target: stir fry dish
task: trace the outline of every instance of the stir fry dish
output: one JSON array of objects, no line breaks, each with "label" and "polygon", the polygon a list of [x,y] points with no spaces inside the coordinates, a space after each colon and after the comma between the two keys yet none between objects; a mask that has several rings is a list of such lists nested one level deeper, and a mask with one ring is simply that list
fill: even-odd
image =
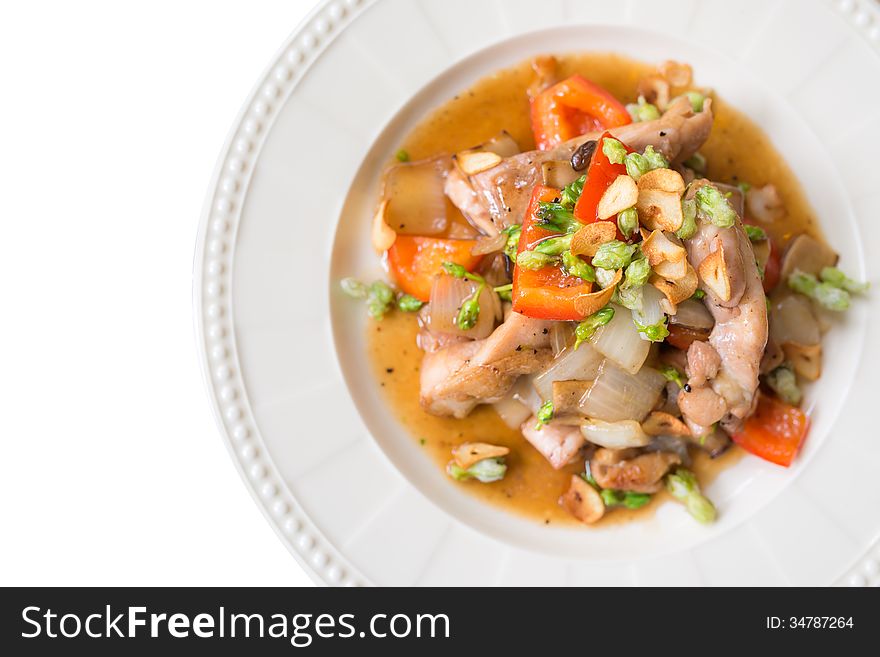
[{"label": "stir fry dish", "polygon": [[[447,477],[471,489],[498,487],[506,497],[530,496],[588,525],[620,509],[639,509],[659,496],[678,501],[701,524],[714,521],[717,509],[703,493],[697,461],[706,462],[737,449],[786,468],[796,460],[810,429],[801,386],[821,377],[822,335],[867,287],[838,269],[838,257],[806,216],[794,216],[773,180],[748,181],[735,172],[737,154],[769,146],[758,128],[736,134],[733,120],[715,112],[723,104],[711,91],[694,85],[690,66],[670,60],[652,68],[606,57],[595,70],[606,80],[617,72],[618,97],[592,77],[591,58],[541,57],[487,87],[461,117],[479,115],[465,132],[485,137],[477,146],[423,153],[418,160],[402,149],[384,173],[383,189],[370,230],[372,246],[383,259],[390,280],[367,283],[349,277],[340,283],[348,295],[364,300],[376,336],[393,321],[411,326],[409,345],[387,330],[398,368],[416,374],[398,390],[417,399],[422,444],[427,426],[442,449]],[[422,148],[456,142],[425,127]],[[790,176],[783,164],[765,170]],[[536,467],[557,474],[540,480]],[[517,435],[500,439],[505,424]],[[456,132],[447,115],[442,131]]]}]

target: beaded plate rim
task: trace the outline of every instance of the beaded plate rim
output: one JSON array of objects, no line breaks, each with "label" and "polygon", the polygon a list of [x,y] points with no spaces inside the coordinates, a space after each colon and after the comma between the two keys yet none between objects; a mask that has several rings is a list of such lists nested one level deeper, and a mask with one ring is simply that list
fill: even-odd
[{"label": "beaded plate rim", "polygon": [[[364,586],[372,583],[337,550],[298,505],[268,455],[253,416],[241,376],[231,317],[231,287],[233,254],[242,207],[253,171],[270,126],[305,74],[337,36],[365,10],[380,0],[321,0],[296,27],[264,71],[239,112],[221,150],[207,191],[196,240],[193,275],[193,302],[195,330],[201,368],[214,416],[229,453],[250,493],[285,546],[317,584]],[[823,0],[830,3],[874,49],[880,53],[880,5],[874,0]],[[869,547],[864,555],[848,568],[836,584],[854,586],[880,586],[880,538]]]}]

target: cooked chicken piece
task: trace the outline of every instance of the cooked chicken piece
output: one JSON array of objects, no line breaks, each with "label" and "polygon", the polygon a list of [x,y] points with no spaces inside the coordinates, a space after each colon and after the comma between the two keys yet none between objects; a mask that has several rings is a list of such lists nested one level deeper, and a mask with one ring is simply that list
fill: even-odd
[{"label": "cooked chicken piece", "polygon": [[523,435],[549,462],[555,469],[559,469],[573,461],[578,455],[586,442],[578,426],[563,425],[552,422],[537,429],[537,418],[533,415],[521,425],[521,430]]},{"label": "cooked chicken piece", "polygon": [[[739,241],[742,227],[720,228],[712,224],[702,224],[696,234],[688,242],[687,247],[693,267],[699,271],[699,265],[710,255],[721,249],[726,272],[730,282],[730,293],[728,299],[720,299],[708,285],[702,286],[712,306],[728,309],[734,314],[745,292],[748,270],[744,265],[744,259],[747,254],[749,260],[754,266],[755,258],[749,242],[748,253],[744,255]],[[756,264],[753,268],[757,276]]]},{"label": "cooked chicken piece", "polygon": [[690,346],[687,352],[687,373],[689,377],[689,385],[693,388],[703,386],[708,381],[716,377],[721,365],[721,360],[719,355],[711,345],[705,342],[695,341]]},{"label": "cooked chicken piece", "polygon": [[553,358],[549,335],[551,322],[532,319],[516,313],[512,313],[488,338],[450,346],[425,355],[421,365],[420,398],[422,406],[429,412],[436,415],[451,415],[461,418],[468,414],[476,404],[496,402],[506,394],[518,376],[542,369]]},{"label": "cooked chicken piece", "polygon": [[590,462],[590,472],[600,487],[646,493],[655,493],[661,489],[663,477],[673,465],[681,464],[680,455],[669,452],[654,452],[635,455],[636,450],[612,450],[600,447],[595,453]]},{"label": "cooked chicken piece", "polygon": [[[706,383],[726,404],[721,426],[731,433],[738,431],[742,421],[752,410],[758,383],[759,368],[768,336],[768,323],[765,296],[749,240],[744,231],[741,221],[737,220],[736,225],[729,228],[719,228],[709,223],[700,221],[696,235],[685,243],[689,260],[696,269],[718,244],[724,244],[726,261],[728,255],[735,253],[737,257],[730,260],[728,267],[732,290],[741,289],[735,305],[718,301],[708,289],[704,302],[716,321],[709,337],[709,343],[720,357],[721,363],[717,375]],[[716,400],[707,395],[698,396],[688,403],[684,398],[690,395],[681,395],[678,401],[686,420],[707,427],[713,423],[700,421],[716,412]],[[697,415],[690,417],[686,406],[690,407]]]},{"label": "cooked chicken piece", "polygon": [[[709,387],[692,387],[690,392],[683,390],[678,396],[677,400],[679,408],[686,419],[702,427],[710,427],[723,418],[728,409],[728,405],[724,398]],[[697,435],[702,435],[702,431]]]},{"label": "cooked chicken piece", "polygon": [[[568,160],[582,143],[601,137],[600,131],[580,136],[550,150],[525,152],[505,159],[497,166],[474,175],[467,181],[462,178],[457,182],[469,182],[470,189],[464,184],[447,185],[447,195],[476,225],[478,216],[481,225],[488,216],[498,229],[521,222],[534,186],[542,181],[541,166],[544,161]],[[713,120],[711,99],[706,99],[702,112],[694,113],[688,99],[683,97],[675,101],[658,120],[634,123],[610,129],[611,134],[639,152],[649,145],[660,151],[672,162],[680,162],[690,157],[707,140]],[[483,210],[477,210],[478,204]]]}]

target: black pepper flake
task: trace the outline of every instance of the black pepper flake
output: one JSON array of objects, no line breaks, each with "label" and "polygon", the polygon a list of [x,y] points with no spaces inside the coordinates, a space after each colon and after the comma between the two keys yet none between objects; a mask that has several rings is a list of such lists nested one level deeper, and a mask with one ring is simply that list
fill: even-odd
[{"label": "black pepper flake", "polygon": [[687,393],[689,393],[693,390],[692,389],[689,383],[687,383],[683,386],[683,390]]},{"label": "black pepper flake", "polygon": [[394,368],[392,367],[387,367],[386,370],[387,373],[390,374],[394,372]]},{"label": "black pepper flake", "polygon": [[515,350],[515,351],[519,352],[522,351],[522,345],[518,345]]},{"label": "black pepper flake", "polygon": [[542,334],[547,335],[549,333],[549,329],[548,328],[544,328],[542,331]]},{"label": "black pepper flake", "polygon": [[659,134],[660,137],[665,137],[667,133],[664,131],[660,131]]},{"label": "black pepper flake", "polygon": [[401,229],[405,228],[405,224],[400,224],[399,227]]}]

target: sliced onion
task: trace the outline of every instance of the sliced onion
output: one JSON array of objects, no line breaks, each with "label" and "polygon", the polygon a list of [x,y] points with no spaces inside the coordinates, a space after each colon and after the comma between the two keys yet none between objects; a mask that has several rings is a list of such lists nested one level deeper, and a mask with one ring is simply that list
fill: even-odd
[{"label": "sliced onion", "polygon": [[562,350],[574,344],[574,333],[575,327],[574,323],[570,322],[558,321],[560,322],[554,322],[550,330],[550,336],[551,346],[555,355],[559,355]]},{"label": "sliced onion", "polygon": [[503,254],[499,253],[483,260],[480,268],[483,277],[490,286],[495,287],[502,286],[510,283],[511,279],[507,265],[508,258]]},{"label": "sliced onion", "polygon": [[621,369],[609,360],[605,360],[592,386],[581,402],[581,409],[587,417],[612,422],[631,419],[640,423],[656,405],[667,380],[657,371],[649,367],[643,367],[637,374],[633,375]]},{"label": "sliced onion", "polygon": [[770,325],[771,335],[777,344],[782,345],[793,343],[807,346],[818,344],[820,340],[820,327],[812,311],[810,301],[802,296],[788,293],[782,300],[772,304],[770,319]]},{"label": "sliced onion", "polygon": [[591,339],[591,344],[597,351],[613,361],[625,370],[633,374],[638,372],[648,355],[651,343],[642,339],[632,320],[632,316],[629,310],[620,306],[613,305],[615,312],[614,316],[608,324],[600,328]]},{"label": "sliced onion", "polygon": [[500,233],[494,236],[481,236],[477,238],[476,243],[471,250],[472,255],[484,255],[501,251],[507,243],[507,234]]},{"label": "sliced onion", "polygon": [[564,160],[560,161],[554,160],[550,160],[542,163],[542,178],[545,185],[558,189],[562,189],[579,178],[581,174],[573,169],[569,160]]},{"label": "sliced onion", "polygon": [[386,173],[383,198],[389,202],[386,212],[386,222],[397,234],[418,235],[435,235],[444,232],[448,225],[446,198],[444,190],[445,177],[451,165],[448,157],[441,157],[412,163],[404,163],[393,166]]},{"label": "sliced onion", "polygon": [[[642,300],[641,309],[635,309],[631,311],[632,320],[643,326],[651,326],[663,321],[665,315],[661,303],[665,298],[662,292],[652,285],[644,285],[642,289]],[[639,333],[643,340],[649,340],[640,333]]]},{"label": "sliced onion", "polygon": [[715,321],[703,302],[692,299],[688,299],[678,305],[676,314],[670,317],[670,323],[700,329],[707,329],[711,330],[714,326]]},{"label": "sliced onion", "polygon": [[581,431],[586,440],[594,444],[610,449],[622,449],[645,446],[651,442],[651,437],[644,432],[638,422],[627,420],[612,422],[607,422],[599,420],[588,420],[581,424]]},{"label": "sliced onion", "polygon": [[540,397],[545,400],[552,399],[552,382],[557,381],[579,380],[584,381],[594,380],[604,357],[588,344],[584,343],[578,349],[570,348],[563,349],[551,363],[548,368],[534,378],[534,385]]},{"label": "sliced onion", "polygon": [[505,130],[502,131],[480,146],[482,149],[496,154],[504,158],[510,157],[521,152],[519,145],[511,135]]},{"label": "sliced onion", "polygon": [[512,429],[518,429],[522,424],[526,420],[533,414],[532,408],[521,401],[523,392],[529,393],[526,387],[531,388],[531,384],[527,378],[522,377],[505,397],[492,405],[503,422]]},{"label": "sliced onion", "polygon": [[538,394],[533,384],[533,377],[521,377],[512,390],[512,394],[515,399],[519,401],[530,410],[532,414],[537,414],[540,408],[544,402]]},{"label": "sliced onion", "polygon": [[499,297],[491,290],[486,287],[480,297],[480,312],[475,326],[468,330],[462,330],[455,324],[462,302],[476,291],[478,283],[442,274],[436,277],[432,288],[430,305],[422,317],[424,329],[436,334],[445,333],[477,339],[488,337],[494,329],[496,321],[501,317],[501,307]]}]

